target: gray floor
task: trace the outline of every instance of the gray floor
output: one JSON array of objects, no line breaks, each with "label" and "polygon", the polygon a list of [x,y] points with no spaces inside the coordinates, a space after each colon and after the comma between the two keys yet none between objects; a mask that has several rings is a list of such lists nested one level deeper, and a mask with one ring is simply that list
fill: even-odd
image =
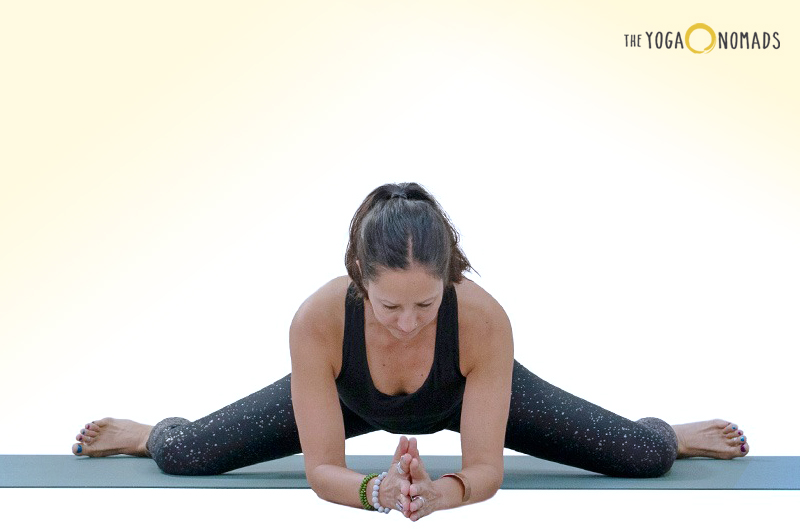
[{"label": "gray floor", "polygon": [[[308,488],[303,469],[302,456],[294,456],[245,468],[217,476],[203,477],[185,477],[165,475],[151,459],[128,457],[91,458],[66,455],[0,455],[0,488],[201,488],[224,489]],[[625,489],[736,490],[800,490],[800,456],[749,457],[727,461],[704,459],[678,460],[667,475],[653,479],[622,479],[612,478],[525,456],[506,456],[503,489]],[[348,467],[364,473],[385,470],[392,459],[388,456],[347,456]],[[426,456],[425,465],[432,478],[461,468],[461,459],[457,456]]]}]

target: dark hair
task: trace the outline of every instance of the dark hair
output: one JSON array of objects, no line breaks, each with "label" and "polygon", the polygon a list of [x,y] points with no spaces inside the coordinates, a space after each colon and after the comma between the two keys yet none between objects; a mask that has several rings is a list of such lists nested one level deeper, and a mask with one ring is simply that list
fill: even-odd
[{"label": "dark hair", "polygon": [[[347,272],[357,288],[357,295],[367,298],[365,282],[373,280],[382,269],[407,269],[411,264],[411,260],[429,268],[431,274],[444,279],[445,287],[463,280],[465,271],[473,269],[459,245],[459,235],[446,213],[433,196],[417,183],[386,184],[375,189],[364,200],[356,212],[350,224],[350,235],[345,257]],[[360,270],[356,262],[360,262]]]}]

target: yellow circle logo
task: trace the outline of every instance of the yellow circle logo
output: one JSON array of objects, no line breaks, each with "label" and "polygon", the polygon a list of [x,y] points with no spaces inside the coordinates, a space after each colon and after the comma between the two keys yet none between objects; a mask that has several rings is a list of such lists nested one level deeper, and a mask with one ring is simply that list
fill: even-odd
[{"label": "yellow circle logo", "polygon": [[[713,50],[716,44],[716,35],[714,31],[707,25],[703,23],[698,23],[691,26],[687,31],[685,36],[686,44],[687,48],[695,54],[708,53]],[[710,34],[711,38],[711,43],[702,51],[696,50],[691,46],[690,41],[690,37],[693,31],[697,29],[701,29],[705,30]]]}]

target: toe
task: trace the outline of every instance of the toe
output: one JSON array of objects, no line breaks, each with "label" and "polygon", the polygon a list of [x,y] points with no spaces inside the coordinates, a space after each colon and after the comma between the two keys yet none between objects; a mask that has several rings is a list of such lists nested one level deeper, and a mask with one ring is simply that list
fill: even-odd
[{"label": "toe", "polygon": [[737,447],[743,445],[746,441],[746,437],[742,436],[738,436],[740,437],[730,437],[726,440],[728,444],[732,447]]},{"label": "toe", "polygon": [[94,438],[95,437],[99,434],[100,430],[100,429],[93,424],[90,424],[90,427],[88,428],[81,429],[81,434],[83,434]]},{"label": "toe", "polygon": [[732,430],[727,430],[723,432],[727,437],[732,438],[736,438],[740,437],[744,434],[742,430],[737,428],[738,429]]},{"label": "toe", "polygon": [[75,439],[79,442],[82,442],[83,444],[90,445],[94,438],[87,435],[82,434],[78,434]]}]

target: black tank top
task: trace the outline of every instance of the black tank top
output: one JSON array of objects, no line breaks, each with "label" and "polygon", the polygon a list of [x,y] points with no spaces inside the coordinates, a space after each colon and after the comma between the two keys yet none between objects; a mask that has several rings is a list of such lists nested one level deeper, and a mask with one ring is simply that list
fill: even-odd
[{"label": "black tank top", "polygon": [[353,296],[355,286],[351,283],[346,296],[342,367],[336,383],[341,403],[371,425],[379,429],[398,434],[427,434],[458,426],[466,378],[460,373],[459,360],[457,301],[454,286],[446,287],[438,314],[433,365],[426,380],[416,393],[390,396],[381,392],[374,386],[367,360],[364,326],[364,300]]}]

